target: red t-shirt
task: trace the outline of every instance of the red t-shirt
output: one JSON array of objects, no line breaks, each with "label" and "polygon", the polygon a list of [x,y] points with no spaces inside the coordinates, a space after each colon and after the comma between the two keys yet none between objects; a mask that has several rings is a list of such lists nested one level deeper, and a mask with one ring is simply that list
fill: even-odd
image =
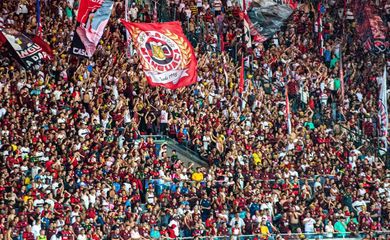
[{"label": "red t-shirt", "polygon": [[23,240],[35,240],[34,235],[32,232],[24,232],[23,235]]}]

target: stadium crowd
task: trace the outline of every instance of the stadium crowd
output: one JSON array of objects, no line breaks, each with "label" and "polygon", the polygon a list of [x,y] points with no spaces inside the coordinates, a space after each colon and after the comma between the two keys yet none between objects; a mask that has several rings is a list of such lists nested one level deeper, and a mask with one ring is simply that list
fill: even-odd
[{"label": "stadium crowd", "polygon": [[[348,8],[348,14],[339,14],[343,1],[325,1],[324,28],[324,55],[320,56],[316,5],[303,2],[273,39],[263,43],[254,43],[252,49],[246,49],[242,36],[242,23],[238,15],[240,5],[231,1],[169,1],[166,14],[182,22],[187,35],[195,47],[198,60],[198,83],[175,91],[149,87],[136,55],[130,58],[125,53],[125,32],[118,20],[125,17],[123,0],[117,2],[98,49],[91,59],[80,60],[67,53],[74,29],[78,1],[42,1],[43,35],[55,52],[55,59],[33,70],[23,70],[2,48],[0,90],[0,239],[79,239],[152,239],[185,237],[220,236],[238,239],[240,235],[253,235],[258,239],[294,239],[357,236],[363,231],[366,239],[374,239],[373,232],[390,230],[390,183],[388,166],[369,139],[375,139],[377,130],[377,78],[381,77],[386,60],[363,51],[354,29],[355,21]],[[36,29],[35,0],[1,1],[1,21],[4,26],[31,33]],[[169,156],[164,145],[157,147],[152,138],[140,139],[142,135],[167,135],[193,149],[208,162],[208,167],[196,167],[183,162],[174,154]],[[134,21],[150,22],[153,18],[153,7],[136,2],[130,5],[130,18]],[[247,69],[244,93],[239,94],[240,57],[244,54],[251,56]],[[285,91],[287,87],[291,111],[291,134],[287,134],[285,111]],[[340,56],[343,62],[344,80],[340,81]],[[225,52],[221,52],[220,34],[224,35]],[[353,136],[363,134],[364,141],[357,141]],[[384,4],[374,8],[386,13]],[[343,82],[345,97],[341,96]]]}]

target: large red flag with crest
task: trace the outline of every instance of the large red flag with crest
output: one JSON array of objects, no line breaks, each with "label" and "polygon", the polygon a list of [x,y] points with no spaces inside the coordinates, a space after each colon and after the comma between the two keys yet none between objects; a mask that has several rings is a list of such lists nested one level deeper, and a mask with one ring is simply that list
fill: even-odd
[{"label": "large red flag with crest", "polygon": [[197,66],[197,62],[193,48],[185,36],[179,22],[153,23],[134,23],[121,20],[132,36],[132,41],[135,46],[148,81],[151,86],[160,86],[172,89],[183,87],[193,84],[197,81],[197,75],[196,70]]}]

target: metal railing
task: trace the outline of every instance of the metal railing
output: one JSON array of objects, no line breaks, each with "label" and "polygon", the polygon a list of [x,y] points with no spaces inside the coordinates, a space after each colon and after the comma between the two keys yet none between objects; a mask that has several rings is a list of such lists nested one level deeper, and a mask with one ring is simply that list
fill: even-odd
[{"label": "metal railing", "polygon": [[[383,161],[386,165],[386,166],[390,166],[389,162],[390,158],[389,157],[390,153],[385,149],[379,146],[379,142],[377,137],[375,138],[369,138],[365,135],[362,133],[355,131],[344,126],[340,123],[334,122],[334,124],[338,126],[347,132],[348,136],[354,143],[355,147],[359,147],[367,143],[365,147],[366,152],[372,154]],[[385,154],[380,154],[382,152]]]},{"label": "metal railing", "polygon": [[[188,143],[184,142],[185,143],[179,143],[177,140],[166,135],[140,135],[140,138],[144,138],[145,140],[150,137],[152,137],[154,141],[165,141],[168,143],[173,143],[188,154],[189,155],[191,155],[195,156],[200,159],[204,162],[207,163],[207,159],[206,159],[200,155],[200,154],[189,147]],[[189,157],[191,156],[187,156]]]},{"label": "metal railing", "polygon": [[152,138],[154,139],[152,140],[165,140],[169,139],[169,137],[165,135],[140,135],[139,139],[140,138],[142,138],[146,140],[146,139],[151,137]]},{"label": "metal railing", "polygon": [[[272,234],[264,235],[260,234],[246,235],[238,235],[216,236],[205,236],[183,237],[178,237],[174,239],[181,240],[190,240],[194,239],[203,240],[232,240],[230,239],[239,240],[270,240],[293,239],[327,239],[340,240],[344,239],[355,240],[359,240],[367,238],[370,239],[386,240],[390,238],[390,231],[376,231],[374,232],[361,232],[353,233],[349,232],[341,233],[304,233],[282,234]],[[158,239],[173,239],[173,238],[165,237],[162,236]],[[107,235],[102,239],[109,239]]]},{"label": "metal railing", "polygon": [[350,232],[338,233],[303,233],[281,234],[269,234],[265,235],[261,234],[247,235],[239,235],[217,236],[207,236],[185,237],[180,237],[176,239],[186,240],[187,239],[214,240],[225,240],[229,239],[244,240],[265,239],[269,240],[286,239],[331,239],[335,240],[342,239],[350,239],[350,240],[354,239],[358,240],[366,238],[373,239],[390,239],[390,231],[376,231],[374,232],[360,232],[354,233]]}]

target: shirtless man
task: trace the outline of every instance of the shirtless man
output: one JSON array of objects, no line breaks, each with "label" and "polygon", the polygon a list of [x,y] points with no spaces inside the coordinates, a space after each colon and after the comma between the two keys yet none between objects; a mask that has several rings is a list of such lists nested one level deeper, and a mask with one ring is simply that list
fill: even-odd
[{"label": "shirtless man", "polygon": [[289,212],[288,215],[291,228],[291,231],[294,233],[296,233],[297,230],[300,226],[299,221],[299,217],[303,214],[299,212],[298,212],[294,205],[293,207],[291,207]]}]

